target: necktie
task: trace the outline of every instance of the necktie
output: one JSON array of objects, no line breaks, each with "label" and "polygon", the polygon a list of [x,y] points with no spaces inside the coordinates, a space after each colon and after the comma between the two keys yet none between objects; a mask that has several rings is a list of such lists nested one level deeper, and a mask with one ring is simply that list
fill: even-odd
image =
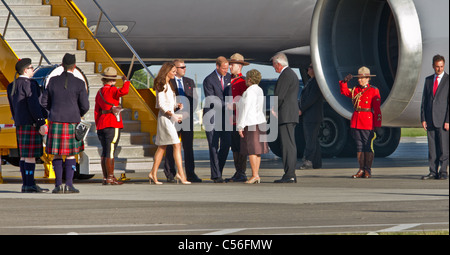
[{"label": "necktie", "polygon": [[178,87],[178,91],[180,96],[185,96],[183,85],[181,83],[181,79],[176,79],[177,81]]},{"label": "necktie", "polygon": [[221,76],[221,82],[222,90],[224,90],[224,83],[223,76]]},{"label": "necktie", "polygon": [[433,95],[435,96],[438,86],[438,77],[436,74],[436,76],[433,87]]}]

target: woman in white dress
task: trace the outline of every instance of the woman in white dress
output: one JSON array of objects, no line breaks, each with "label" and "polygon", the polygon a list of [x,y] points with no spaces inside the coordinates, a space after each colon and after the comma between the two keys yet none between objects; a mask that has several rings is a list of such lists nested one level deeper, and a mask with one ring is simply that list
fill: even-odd
[{"label": "woman in white dress", "polygon": [[175,162],[178,170],[176,176],[177,182],[180,181],[184,184],[192,184],[186,180],[186,176],[182,166],[181,145],[175,125],[176,122],[181,122],[182,118],[182,114],[176,114],[175,111],[177,108],[182,109],[184,105],[176,103],[176,95],[172,86],[169,81],[175,77],[176,71],[175,65],[171,62],[165,62],[162,66],[157,76],[154,81],[154,87],[156,91],[156,108],[159,108],[157,123],[157,134],[155,143],[158,147],[154,155],[154,163],[151,171],[149,175],[149,183],[163,184],[157,180],[157,171],[164,155],[167,146],[173,145],[173,153]]}]

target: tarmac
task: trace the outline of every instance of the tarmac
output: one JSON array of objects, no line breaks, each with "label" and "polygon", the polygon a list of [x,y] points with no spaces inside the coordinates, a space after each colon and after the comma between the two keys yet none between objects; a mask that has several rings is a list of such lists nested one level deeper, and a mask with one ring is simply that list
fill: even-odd
[{"label": "tarmac", "polygon": [[[358,166],[355,158],[323,158],[323,169],[297,170],[298,184],[274,184],[274,180],[279,179],[283,173],[281,159],[271,153],[263,155],[260,172],[262,184],[229,183],[215,184],[210,179],[209,156],[203,140],[195,140],[196,173],[204,182],[190,185],[167,183],[161,168],[157,175],[164,185],[149,185],[147,176],[149,171],[138,171],[126,174],[130,180],[119,186],[101,186],[101,175],[96,175],[90,180],[75,180],[74,186],[80,190],[80,194],[28,194],[20,193],[21,181],[18,168],[10,165],[2,165],[4,184],[0,184],[0,235],[54,235],[76,234],[81,235],[267,235],[286,235],[377,234],[385,232],[423,232],[449,229],[449,180],[420,180],[428,171],[427,148],[426,137],[403,138],[397,150],[390,157],[374,159],[373,177],[369,179],[353,179],[349,177],[357,171]],[[37,165],[36,175],[39,186],[53,190],[52,180],[43,178],[43,166]],[[224,179],[235,174],[231,152],[223,172]],[[252,173],[248,164],[247,174]]]}]

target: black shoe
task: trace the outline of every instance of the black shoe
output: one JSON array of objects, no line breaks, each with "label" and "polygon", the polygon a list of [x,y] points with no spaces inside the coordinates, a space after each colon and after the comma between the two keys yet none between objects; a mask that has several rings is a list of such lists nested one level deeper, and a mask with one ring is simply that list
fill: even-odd
[{"label": "black shoe", "polygon": [[245,182],[247,181],[247,177],[248,176],[244,175],[238,173],[235,173],[233,176],[233,177],[225,179],[225,182]]},{"label": "black shoe", "polygon": [[187,177],[187,180],[190,182],[200,183],[202,182],[202,178],[201,180],[197,175],[193,174],[195,175]]},{"label": "black shoe", "polygon": [[57,185],[59,186],[55,186],[55,187],[52,191],[52,193],[59,194],[63,194],[64,192],[63,186],[61,185]]},{"label": "black shoe", "polygon": [[422,176],[422,178],[420,179],[425,180],[431,180],[438,179],[438,176],[434,176],[436,175],[429,173],[431,174],[425,175],[427,176]]},{"label": "black shoe", "polygon": [[37,185],[30,186],[30,188],[34,190],[35,190],[36,193],[44,193],[49,191],[49,189],[42,188]]},{"label": "black shoe", "polygon": [[167,182],[170,183],[175,183],[176,182],[174,176],[171,175],[167,177]]},{"label": "black shoe", "polygon": [[79,193],[80,191],[72,186],[69,186],[65,185],[64,189],[64,193]]},{"label": "black shoe", "polygon": [[222,177],[218,177],[216,178],[212,178],[213,182],[216,183],[224,183],[224,179],[223,181]]},{"label": "black shoe", "polygon": [[448,178],[448,176],[446,175],[441,175],[439,178],[439,180],[447,180]]},{"label": "black shoe", "polygon": [[275,180],[274,183],[297,183],[297,179],[295,178],[283,178],[279,180]]}]

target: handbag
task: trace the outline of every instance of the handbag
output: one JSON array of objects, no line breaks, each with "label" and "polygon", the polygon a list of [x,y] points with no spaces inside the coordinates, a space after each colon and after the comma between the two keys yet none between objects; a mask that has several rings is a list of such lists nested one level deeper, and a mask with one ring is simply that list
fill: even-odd
[{"label": "handbag", "polygon": [[91,125],[91,124],[82,120],[81,122],[76,125],[75,130],[75,136],[76,140],[81,141],[85,139],[90,129]]},{"label": "handbag", "polygon": [[116,106],[113,104],[106,101],[101,92],[101,90],[99,90],[99,93],[103,101],[107,104],[112,106],[112,107],[109,111],[105,111],[105,112],[109,112],[115,115],[117,122],[120,122],[120,114],[123,110],[122,107],[118,106]]}]

